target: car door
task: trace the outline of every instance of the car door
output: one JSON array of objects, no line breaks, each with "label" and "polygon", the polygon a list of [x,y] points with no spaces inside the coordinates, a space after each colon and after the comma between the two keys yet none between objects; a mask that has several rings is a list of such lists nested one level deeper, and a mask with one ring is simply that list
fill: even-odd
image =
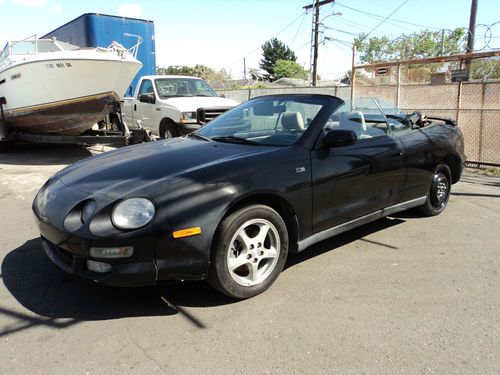
[{"label": "car door", "polygon": [[356,132],[357,140],[354,144],[347,146],[327,149],[317,146],[311,153],[312,183],[313,213],[313,231],[316,233],[349,221],[378,210],[398,203],[402,196],[406,173],[404,149],[402,145],[396,137],[391,136],[385,118],[382,113],[370,113],[350,108],[346,110],[340,109],[334,113],[323,129],[324,133],[334,129],[350,130]]},{"label": "car door", "polygon": [[153,132],[157,135],[159,124],[154,123],[155,112],[157,105],[152,103],[148,103],[142,102],[140,100],[141,95],[146,95],[155,96],[153,84],[152,80],[148,79],[144,79],[141,84],[134,102],[132,110],[134,120],[138,121],[142,127]]},{"label": "car door", "polygon": [[406,153],[408,171],[404,189],[404,194],[401,201],[408,201],[426,196],[432,179],[435,159],[433,154],[431,138],[420,128],[413,128],[394,117],[388,116],[388,123],[391,132],[404,146]]}]

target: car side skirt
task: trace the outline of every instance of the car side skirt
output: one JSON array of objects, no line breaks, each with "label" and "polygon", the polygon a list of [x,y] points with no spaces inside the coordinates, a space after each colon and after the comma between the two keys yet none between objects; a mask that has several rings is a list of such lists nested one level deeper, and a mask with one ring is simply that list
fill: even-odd
[{"label": "car side skirt", "polygon": [[423,205],[426,201],[427,197],[425,196],[391,206],[374,212],[323,231],[312,235],[298,242],[297,252],[301,252],[310,246],[314,244],[352,229],[390,215],[416,207]]}]

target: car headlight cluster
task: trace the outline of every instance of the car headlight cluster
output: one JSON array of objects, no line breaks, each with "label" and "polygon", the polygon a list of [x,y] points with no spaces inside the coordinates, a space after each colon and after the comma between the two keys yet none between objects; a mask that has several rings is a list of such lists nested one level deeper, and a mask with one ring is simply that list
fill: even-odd
[{"label": "car headlight cluster", "polygon": [[115,226],[121,229],[137,229],[142,227],[149,223],[153,218],[155,214],[155,206],[151,201],[145,198],[129,198],[117,204],[114,208],[112,214],[112,220]]}]

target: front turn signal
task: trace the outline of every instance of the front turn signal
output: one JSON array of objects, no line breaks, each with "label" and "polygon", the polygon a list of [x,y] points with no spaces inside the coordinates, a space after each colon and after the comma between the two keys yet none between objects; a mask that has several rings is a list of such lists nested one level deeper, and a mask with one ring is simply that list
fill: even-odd
[{"label": "front turn signal", "polygon": [[173,238],[177,239],[180,238],[192,236],[197,235],[202,233],[201,228],[199,227],[192,227],[194,228],[190,228],[176,231],[173,232]]}]

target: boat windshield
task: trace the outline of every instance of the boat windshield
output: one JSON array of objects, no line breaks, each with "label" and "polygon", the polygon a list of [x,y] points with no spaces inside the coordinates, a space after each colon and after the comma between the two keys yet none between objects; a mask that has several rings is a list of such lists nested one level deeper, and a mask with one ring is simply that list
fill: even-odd
[{"label": "boat windshield", "polygon": [[4,59],[10,55],[35,55],[39,53],[55,52],[59,51],[68,50],[74,50],[79,49],[79,47],[66,43],[55,40],[49,39],[27,39],[20,41],[15,41],[7,43],[1,55],[0,60]]}]

